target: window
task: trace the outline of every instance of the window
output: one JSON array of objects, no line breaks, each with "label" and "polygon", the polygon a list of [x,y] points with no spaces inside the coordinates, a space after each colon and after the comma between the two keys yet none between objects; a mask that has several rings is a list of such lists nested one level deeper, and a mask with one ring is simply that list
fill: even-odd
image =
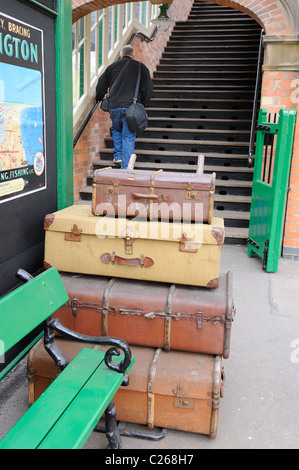
[{"label": "window", "polygon": [[106,66],[113,62],[117,58],[122,45],[127,44],[132,36],[137,30],[141,30],[146,34],[150,36],[154,30],[154,26],[146,27],[146,25],[150,25],[150,15],[155,13],[156,6],[148,7],[148,1],[142,1],[116,5],[101,10],[95,11],[85,16],[75,23],[72,30],[73,36],[72,40],[73,48],[72,62],[73,76],[73,96],[74,118],[74,127],[78,123],[94,98],[95,94],[95,88],[98,78]]},{"label": "window", "polygon": [[85,86],[84,83],[85,57],[85,44],[86,40],[85,29],[85,19],[81,18],[77,23],[73,25],[73,53],[72,57],[73,79],[73,105],[81,98],[84,93]]}]

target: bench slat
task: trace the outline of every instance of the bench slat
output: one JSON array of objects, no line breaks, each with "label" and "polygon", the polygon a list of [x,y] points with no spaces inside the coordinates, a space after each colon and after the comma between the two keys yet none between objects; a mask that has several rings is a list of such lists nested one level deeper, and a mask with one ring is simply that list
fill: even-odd
[{"label": "bench slat", "polygon": [[105,411],[123,381],[123,374],[108,369],[105,363],[101,363],[95,372],[70,405],[57,424],[51,430],[39,447],[39,449],[77,449],[82,448]]},{"label": "bench slat", "polygon": [[[46,390],[40,397],[0,442],[0,449],[33,449],[38,447],[50,430],[61,417],[68,406],[72,402],[100,364],[104,359],[104,352],[85,348],[84,347],[73,360]],[[66,435],[63,433],[59,437],[60,441]],[[122,381],[123,375],[116,373]]]},{"label": "bench slat", "polygon": [[4,347],[2,352],[5,353],[10,349],[63,305],[68,301],[68,295],[64,287],[56,268],[52,267],[27,283],[8,294],[4,297],[0,299],[0,338]]}]

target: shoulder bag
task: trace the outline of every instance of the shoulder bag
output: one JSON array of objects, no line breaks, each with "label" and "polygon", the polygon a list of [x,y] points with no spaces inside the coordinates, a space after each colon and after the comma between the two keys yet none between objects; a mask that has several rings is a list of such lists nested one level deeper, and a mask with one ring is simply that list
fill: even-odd
[{"label": "shoulder bag", "polygon": [[141,75],[141,64],[139,61],[139,69],[137,82],[133,100],[133,102],[128,108],[126,112],[126,118],[128,127],[131,132],[136,132],[139,136],[148,125],[148,116],[144,107],[141,103],[137,103],[137,99],[140,85]]}]

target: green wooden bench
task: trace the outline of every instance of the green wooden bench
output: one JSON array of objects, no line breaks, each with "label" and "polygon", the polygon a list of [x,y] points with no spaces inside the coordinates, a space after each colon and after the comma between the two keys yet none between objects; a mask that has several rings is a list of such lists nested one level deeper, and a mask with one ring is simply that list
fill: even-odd
[{"label": "green wooden bench", "polygon": [[[4,354],[42,324],[44,330],[18,355],[18,361],[27,353],[29,348],[43,335],[45,348],[62,371],[56,379],[4,437],[0,442],[0,449],[71,449],[82,448],[101,417],[105,412],[106,432],[110,448],[121,449],[121,440],[117,429],[116,414],[113,398],[119,387],[128,383],[127,373],[134,361],[127,343],[119,338],[103,337],[93,337],[79,334],[63,326],[58,319],[54,319],[50,316],[69,299],[57,269],[53,267],[34,278],[21,269],[17,274],[25,283],[0,299],[0,339]],[[67,338],[89,344],[96,344],[112,346],[105,352],[84,347],[70,363],[55,343],[55,331]],[[0,380],[14,367],[17,361],[14,361],[1,375]]]}]

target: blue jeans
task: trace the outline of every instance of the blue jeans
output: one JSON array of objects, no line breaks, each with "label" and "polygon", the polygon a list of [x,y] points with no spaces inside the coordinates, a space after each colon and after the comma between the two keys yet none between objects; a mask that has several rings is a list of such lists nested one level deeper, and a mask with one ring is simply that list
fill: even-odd
[{"label": "blue jeans", "polygon": [[127,108],[115,108],[110,110],[110,117],[112,121],[112,126],[111,128],[114,146],[113,151],[114,155],[114,159],[118,160],[122,160],[121,167],[122,169],[126,169],[128,165],[130,157],[134,152],[135,148],[135,143],[136,133],[131,132],[128,128],[126,119],[125,115]]}]

